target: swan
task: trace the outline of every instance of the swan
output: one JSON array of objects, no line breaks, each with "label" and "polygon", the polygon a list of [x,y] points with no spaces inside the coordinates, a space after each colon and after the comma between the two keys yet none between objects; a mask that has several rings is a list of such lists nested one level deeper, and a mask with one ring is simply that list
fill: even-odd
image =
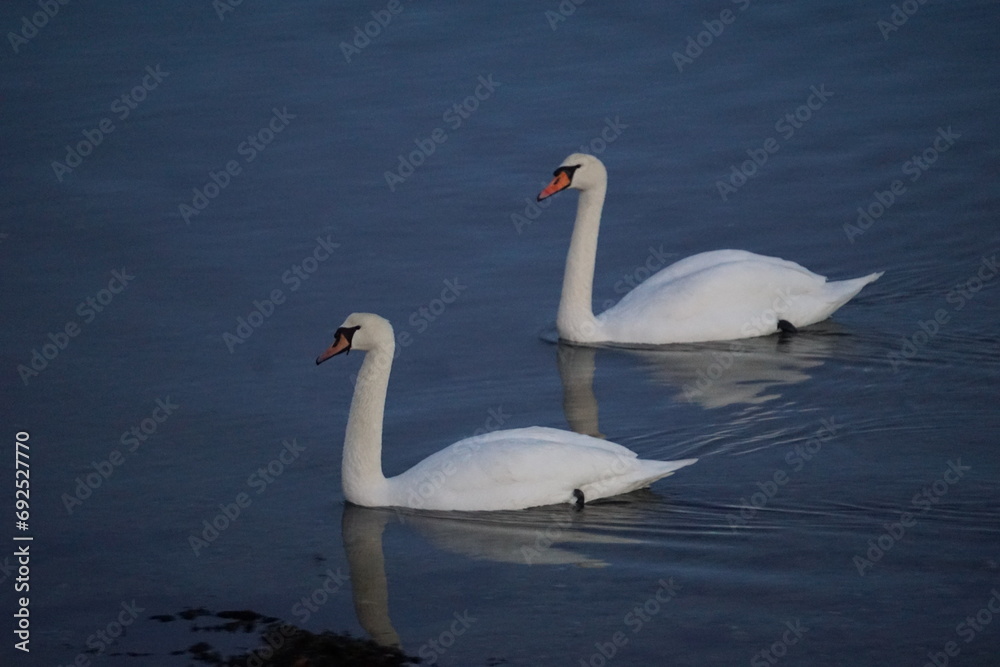
[{"label": "swan", "polygon": [[697,459],[669,461],[643,460],[623,446],[585,435],[547,427],[532,427],[498,431],[464,439],[436,452],[400,475],[386,479],[381,467],[382,431],[387,387],[396,344],[392,325],[385,319],[372,313],[354,313],[335,331],[333,343],[315,360],[317,365],[334,356],[356,349],[367,352],[358,374],[346,429],[342,462],[343,493],[350,503],[368,507],[405,507],[417,509],[475,511],[520,509],[571,502],[577,505],[643,488],[683,467],[695,463]]},{"label": "swan", "polygon": [[707,251],[675,262],[641,283],[609,309],[595,317],[592,308],[592,289],[598,236],[607,183],[607,172],[601,160],[589,154],[573,153],[555,170],[553,180],[537,197],[538,202],[570,187],[580,191],[577,213],[566,262],[562,293],[557,316],[557,328],[560,338],[573,343],[668,344],[740,339],[790,331],[824,320],[882,274],[878,272],[854,279],[832,282],[791,261],[738,250]]}]

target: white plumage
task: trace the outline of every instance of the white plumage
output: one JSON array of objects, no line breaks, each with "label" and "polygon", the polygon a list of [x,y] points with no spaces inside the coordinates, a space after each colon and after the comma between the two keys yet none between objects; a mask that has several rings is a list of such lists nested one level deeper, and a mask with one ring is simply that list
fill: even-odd
[{"label": "white plumage", "polygon": [[338,328],[333,344],[317,360],[317,364],[342,352],[355,349],[368,352],[358,375],[346,430],[342,467],[344,494],[350,502],[367,507],[394,506],[421,509],[471,511],[520,509],[551,504],[588,502],[641,489],[685,466],[695,463],[696,459],[673,461],[643,460],[623,446],[585,435],[547,427],[534,427],[497,431],[465,439],[438,451],[398,476],[386,478],[381,468],[382,426],[387,386],[396,342],[390,322],[374,314],[354,313]]},{"label": "white plumage", "polygon": [[579,343],[659,344],[727,340],[761,336],[777,332],[779,319],[799,328],[824,320],[883,273],[876,273],[850,280],[831,282],[794,262],[740,250],[720,250],[701,253],[678,261],[658,272],[624,296],[620,302],[596,317],[592,310],[592,289],[598,236],[607,183],[607,172],[602,162],[592,155],[572,154],[557,168],[553,182],[538,195],[540,200],[569,187],[580,191],[577,215],[567,259],[557,323],[560,338]]}]

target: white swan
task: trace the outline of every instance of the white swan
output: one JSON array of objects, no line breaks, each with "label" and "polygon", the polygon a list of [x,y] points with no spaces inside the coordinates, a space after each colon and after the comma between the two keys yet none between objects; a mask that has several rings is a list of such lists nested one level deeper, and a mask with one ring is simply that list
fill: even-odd
[{"label": "white swan", "polygon": [[580,190],[577,214],[566,263],[562,294],[557,317],[557,328],[561,339],[578,343],[660,344],[749,338],[802,327],[826,319],[865,286],[882,276],[881,272],[850,280],[831,282],[793,262],[740,250],[716,250],[691,256],[660,270],[623,297],[620,302],[596,317],[592,310],[592,288],[599,228],[607,183],[607,172],[602,162],[592,155],[572,153],[554,173],[554,180],[537,196],[539,201],[567,188]]},{"label": "white swan", "polygon": [[382,432],[385,399],[395,346],[392,325],[382,317],[367,313],[354,313],[337,329],[332,345],[316,359],[317,365],[333,356],[356,348],[368,352],[359,371],[347,423],[342,464],[342,481],[346,500],[367,507],[394,506],[422,509],[475,511],[519,509],[561,503],[582,503],[641,489],[685,466],[695,463],[696,459],[673,461],[641,460],[628,448],[589,436],[546,427],[533,427],[492,432],[460,441],[432,455],[398,476],[386,478],[381,468]]}]

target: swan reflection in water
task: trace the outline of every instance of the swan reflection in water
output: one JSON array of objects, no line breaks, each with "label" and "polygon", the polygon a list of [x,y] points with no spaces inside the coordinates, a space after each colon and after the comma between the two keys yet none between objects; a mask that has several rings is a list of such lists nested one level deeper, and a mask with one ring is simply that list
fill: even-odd
[{"label": "swan reflection in water", "polygon": [[354,607],[359,623],[374,641],[380,645],[400,647],[400,639],[391,622],[388,611],[388,587],[385,572],[382,544],[382,533],[392,511],[362,508],[348,503],[344,507],[342,522],[343,543],[347,556]]},{"label": "swan reflection in water", "polygon": [[[655,381],[674,389],[676,400],[695,403],[707,409],[743,404],[760,404],[781,397],[783,387],[805,381],[811,377],[810,370],[822,365],[834,350],[838,337],[834,323],[822,323],[807,333],[785,334],[715,343],[679,344],[666,347],[632,348],[610,348],[638,359]],[[560,341],[557,347],[557,362],[563,387],[564,411],[570,427],[580,433],[602,438],[598,422],[598,408],[593,386],[597,348],[576,346]]]},{"label": "swan reflection in water", "polygon": [[[645,505],[663,500],[648,489],[589,505],[581,512],[566,506],[552,506],[516,511],[505,511],[474,514],[393,508],[366,508],[345,502],[342,519],[343,542],[347,556],[354,606],[360,624],[374,641],[385,646],[400,646],[400,639],[389,617],[389,594],[382,543],[383,532],[390,521],[414,530],[438,549],[472,559],[527,566],[574,565],[580,567],[605,567],[607,562],[558,545],[579,544],[606,544],[628,545],[641,544],[643,540],[617,537],[610,534],[612,528],[640,524]],[[398,587],[405,590],[405,582]]]}]

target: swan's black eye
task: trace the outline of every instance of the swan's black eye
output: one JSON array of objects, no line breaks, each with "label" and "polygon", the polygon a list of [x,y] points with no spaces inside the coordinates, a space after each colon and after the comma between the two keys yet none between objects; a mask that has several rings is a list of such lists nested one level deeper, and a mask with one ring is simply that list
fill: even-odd
[{"label": "swan's black eye", "polygon": [[354,333],[362,327],[359,325],[352,327],[341,327],[336,330],[334,338],[336,339],[342,336],[347,339],[349,350],[353,339]]},{"label": "swan's black eye", "polygon": [[335,333],[335,337],[344,336],[349,342],[352,341],[354,335],[357,330],[361,328],[359,324],[359,326],[349,327],[342,327],[337,329]]},{"label": "swan's black eye", "polygon": [[576,170],[580,168],[583,165],[577,165],[573,166],[563,166],[558,168],[553,172],[553,176],[557,176],[561,173],[565,173],[568,178],[572,181],[573,176]]},{"label": "swan's black eye", "polygon": [[[348,354],[352,347],[353,336],[357,330],[361,328],[360,325],[352,327],[340,327],[335,331],[334,338],[335,344],[342,336],[347,342],[347,346],[342,351],[346,354]],[[320,363],[318,360],[316,364]]]}]

